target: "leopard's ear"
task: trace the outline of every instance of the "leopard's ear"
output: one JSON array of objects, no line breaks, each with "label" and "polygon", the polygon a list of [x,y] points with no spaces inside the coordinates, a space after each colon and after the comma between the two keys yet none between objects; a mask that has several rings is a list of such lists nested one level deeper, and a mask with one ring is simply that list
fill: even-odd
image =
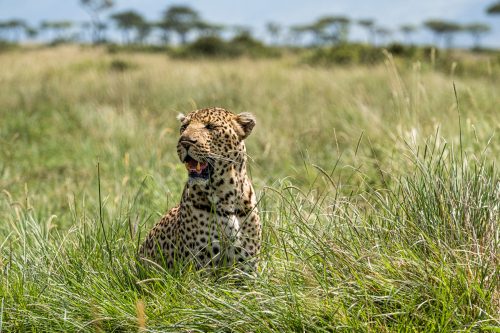
[{"label": "leopard's ear", "polygon": [[176,118],[181,122],[184,121],[184,120],[186,117],[183,113],[179,113]]},{"label": "leopard's ear", "polygon": [[250,113],[246,112],[245,112],[238,114],[236,117],[236,121],[241,129],[238,134],[239,134],[241,140],[243,140],[247,138],[250,134],[256,123],[256,120],[254,115]]}]

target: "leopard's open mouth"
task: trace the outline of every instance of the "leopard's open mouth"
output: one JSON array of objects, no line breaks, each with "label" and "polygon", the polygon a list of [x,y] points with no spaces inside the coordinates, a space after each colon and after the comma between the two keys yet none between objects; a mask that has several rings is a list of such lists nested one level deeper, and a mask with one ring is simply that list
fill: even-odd
[{"label": "leopard's open mouth", "polygon": [[188,172],[190,178],[196,178],[207,179],[210,177],[211,171],[211,167],[210,165],[207,161],[203,162],[198,161],[193,158],[189,155],[188,154],[184,160],[184,163]]}]

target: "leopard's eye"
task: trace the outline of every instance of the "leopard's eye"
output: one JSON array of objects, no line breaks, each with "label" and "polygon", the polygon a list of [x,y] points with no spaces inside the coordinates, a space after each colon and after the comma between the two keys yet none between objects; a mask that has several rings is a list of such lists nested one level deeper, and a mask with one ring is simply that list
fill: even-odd
[{"label": "leopard's eye", "polygon": [[205,128],[210,131],[216,128],[215,127],[213,124],[207,124],[206,123]]},{"label": "leopard's eye", "polygon": [[186,124],[185,124],[180,127],[180,131],[181,133],[184,132],[188,125]]}]

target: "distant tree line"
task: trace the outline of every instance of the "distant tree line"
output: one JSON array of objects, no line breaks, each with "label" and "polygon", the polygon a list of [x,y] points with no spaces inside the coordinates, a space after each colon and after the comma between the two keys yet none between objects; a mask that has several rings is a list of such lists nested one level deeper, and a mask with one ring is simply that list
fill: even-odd
[{"label": "distant tree line", "polygon": [[[121,32],[121,44],[171,44],[175,35],[181,45],[187,44],[193,36],[222,38],[227,36],[253,38],[251,28],[243,26],[226,26],[205,21],[195,9],[184,5],[174,5],[167,8],[157,21],[151,22],[134,9],[110,13],[105,20],[104,15],[110,12],[114,5],[114,0],[78,0],[81,6],[89,16],[89,22],[78,23],[65,20],[61,21],[42,21],[37,28],[29,25],[22,19],[13,19],[0,22],[0,39],[16,43],[23,38],[31,40],[38,39],[54,42],[82,42],[89,41],[95,44],[107,42],[106,32],[112,26]],[[311,23],[291,26],[286,28],[276,22],[268,22],[265,27],[271,45],[312,46],[339,45],[348,42],[351,26],[357,25],[365,30],[367,43],[374,45],[385,45],[397,31],[403,36],[405,44],[414,44],[414,34],[423,27],[434,34],[434,44],[449,48],[453,47],[453,40],[458,33],[466,33],[470,34],[474,48],[480,48],[483,36],[491,31],[490,25],[479,22],[464,24],[437,19],[427,20],[421,26],[406,24],[394,30],[379,25],[371,18],[353,20],[345,16],[328,15],[319,18]],[[500,0],[486,8],[487,14],[500,15]]]}]

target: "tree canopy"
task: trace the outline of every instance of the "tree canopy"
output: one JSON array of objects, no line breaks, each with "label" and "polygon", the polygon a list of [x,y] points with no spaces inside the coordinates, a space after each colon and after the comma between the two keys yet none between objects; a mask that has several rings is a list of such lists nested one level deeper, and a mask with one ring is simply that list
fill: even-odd
[{"label": "tree canopy", "polygon": [[187,44],[187,37],[188,33],[194,29],[196,29],[200,21],[200,17],[197,11],[187,6],[178,5],[169,7],[165,13],[162,20],[161,25],[165,30],[170,30],[176,32],[179,36],[180,40],[182,44]]},{"label": "tree canopy", "polygon": [[101,12],[110,9],[114,4],[114,0],[80,0],[81,6],[86,10],[89,15],[91,19],[92,29],[92,34],[93,42],[96,43],[101,42],[103,38],[102,34],[106,27],[106,25],[101,21],[100,16]]},{"label": "tree canopy", "polygon": [[49,31],[53,31],[53,42],[67,41],[69,38],[67,34],[67,31],[73,27],[73,22],[66,20],[62,20],[64,21],[43,21],[40,25],[40,29],[42,30]]},{"label": "tree canopy", "polygon": [[419,28],[415,25],[411,24],[405,24],[400,26],[400,31],[405,35],[406,41],[407,43],[411,43],[411,35],[417,31],[418,29]]},{"label": "tree canopy", "polygon": [[2,30],[11,35],[11,39],[15,41],[18,41],[23,30],[25,31],[28,27],[27,23],[24,20],[20,19],[11,19],[6,21],[0,22],[0,30]]},{"label": "tree canopy", "polygon": [[314,23],[309,27],[310,31],[314,33],[317,43],[323,44],[324,43],[328,43],[337,44],[346,40],[348,33],[348,28],[350,21],[350,19],[344,16],[325,16],[320,18]]},{"label": "tree canopy", "polygon": [[361,19],[357,21],[358,25],[359,25],[365,29],[367,29],[366,30],[368,34],[368,42],[374,44],[375,40],[375,20],[371,19]]},{"label": "tree canopy", "polygon": [[444,37],[447,47],[451,47],[454,34],[463,30],[463,27],[459,24],[452,22],[442,20],[433,20],[429,20],[424,22],[424,26],[430,30],[434,33],[436,38],[437,43],[439,38]]},{"label": "tree canopy", "polygon": [[136,31],[136,39],[140,39],[145,36],[149,25],[143,17],[137,12],[132,10],[128,10],[111,15],[111,17],[115,22],[118,28],[123,31],[124,39],[128,44],[130,42],[130,38],[129,33],[132,29]]},{"label": "tree canopy", "polygon": [[476,48],[480,48],[481,46],[481,36],[491,31],[491,27],[489,25],[481,23],[473,23],[467,25],[463,27],[463,30],[467,32],[471,35],[474,40],[474,47]]},{"label": "tree canopy", "polygon": [[273,43],[273,44],[277,44],[282,30],[282,28],[280,24],[275,22],[268,22],[265,27],[267,32],[270,36]]},{"label": "tree canopy", "polygon": [[487,8],[487,13],[490,14],[500,14],[500,1],[496,1],[498,2],[494,3]]}]

